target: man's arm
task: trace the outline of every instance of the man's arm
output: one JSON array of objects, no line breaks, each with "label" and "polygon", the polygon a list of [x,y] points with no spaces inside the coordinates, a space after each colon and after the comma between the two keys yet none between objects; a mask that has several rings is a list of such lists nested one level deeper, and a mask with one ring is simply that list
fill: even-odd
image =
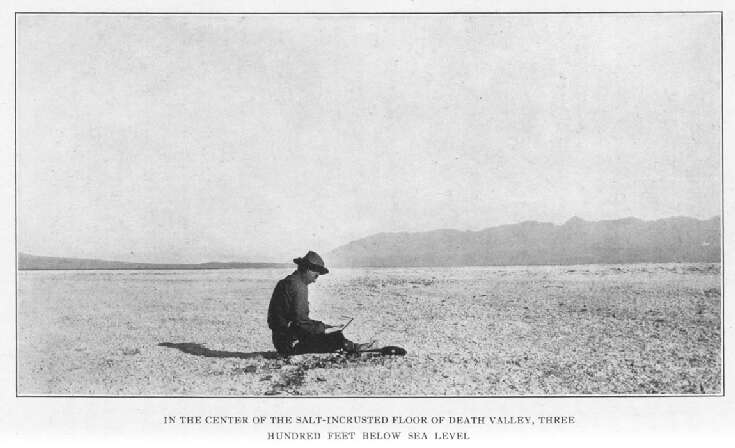
[{"label": "man's arm", "polygon": [[306,285],[293,281],[285,284],[284,287],[290,301],[292,313],[288,315],[294,321],[290,323],[290,332],[297,337],[324,334],[325,326],[323,322],[310,319],[309,315],[308,292]]},{"label": "man's arm", "polygon": [[[286,281],[282,281],[277,284],[270,302],[268,314],[268,322],[269,326],[272,330],[291,334],[297,337],[311,335],[323,334],[326,328],[323,322],[313,320],[308,318],[308,310],[307,299],[305,295]],[[289,320],[289,316],[295,319],[293,321]]]},{"label": "man's arm", "polygon": [[317,335],[325,333],[326,327],[323,322],[310,319],[305,319],[293,322],[292,321],[291,327],[294,331],[297,336],[312,335]]}]

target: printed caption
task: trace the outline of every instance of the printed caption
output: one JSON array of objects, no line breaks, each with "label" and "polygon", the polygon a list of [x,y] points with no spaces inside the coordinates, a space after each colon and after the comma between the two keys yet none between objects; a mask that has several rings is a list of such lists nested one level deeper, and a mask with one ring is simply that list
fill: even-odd
[{"label": "printed caption", "polygon": [[[575,416],[519,416],[515,415],[501,416],[264,416],[260,415],[244,416],[164,416],[162,420],[164,425],[210,426],[223,425],[246,425],[261,428],[263,439],[270,440],[463,440],[471,440],[471,427],[492,425],[515,426],[533,426],[574,425],[576,421]],[[284,430],[284,426],[292,426],[293,429]],[[335,430],[327,429],[331,425]],[[436,430],[439,425],[442,430]]]}]

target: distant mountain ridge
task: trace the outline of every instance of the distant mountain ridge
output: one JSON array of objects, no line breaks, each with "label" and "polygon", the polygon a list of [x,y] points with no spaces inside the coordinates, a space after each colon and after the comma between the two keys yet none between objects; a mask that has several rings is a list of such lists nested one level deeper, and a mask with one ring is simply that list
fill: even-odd
[{"label": "distant mountain ridge", "polygon": [[289,267],[293,264],[283,263],[253,263],[231,262],[210,262],[198,264],[179,264],[123,262],[91,259],[37,256],[23,253],[18,253],[18,270],[141,270],[145,269],[156,270],[228,269],[261,268],[274,268]]},{"label": "distant mountain ridge", "polygon": [[389,267],[504,265],[550,265],[664,262],[720,262],[721,241],[721,220],[719,216],[706,220],[684,217],[674,217],[650,221],[644,221],[633,217],[593,222],[574,217],[561,225],[532,221],[494,227],[478,231],[441,230],[413,233],[380,233],[343,245],[326,254],[327,264],[337,267]]}]

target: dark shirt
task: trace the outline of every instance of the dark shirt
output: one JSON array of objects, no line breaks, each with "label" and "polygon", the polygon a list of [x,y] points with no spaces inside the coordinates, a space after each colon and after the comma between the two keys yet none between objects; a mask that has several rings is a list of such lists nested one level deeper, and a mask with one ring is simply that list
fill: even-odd
[{"label": "dark shirt", "polygon": [[272,295],[269,306],[267,319],[269,328],[275,332],[289,332],[289,323],[295,323],[309,321],[308,285],[303,282],[297,270],[277,283]]}]

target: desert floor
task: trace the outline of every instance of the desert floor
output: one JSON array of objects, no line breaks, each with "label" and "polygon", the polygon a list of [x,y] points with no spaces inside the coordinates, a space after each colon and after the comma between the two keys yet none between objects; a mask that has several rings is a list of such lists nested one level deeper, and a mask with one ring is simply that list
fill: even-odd
[{"label": "desert floor", "polygon": [[471,396],[619,394],[721,394],[721,293],[719,264],[640,264],[596,266],[337,269],[310,287],[311,317],[336,324],[344,314],[355,318],[345,335],[355,341],[377,339],[379,345],[398,345],[409,351],[405,357],[322,355],[299,355],[286,360],[275,356],[265,318],[272,287],[291,270],[127,271],[21,271],[18,280],[18,394],[105,395],[287,396],[302,395],[339,396]]}]

